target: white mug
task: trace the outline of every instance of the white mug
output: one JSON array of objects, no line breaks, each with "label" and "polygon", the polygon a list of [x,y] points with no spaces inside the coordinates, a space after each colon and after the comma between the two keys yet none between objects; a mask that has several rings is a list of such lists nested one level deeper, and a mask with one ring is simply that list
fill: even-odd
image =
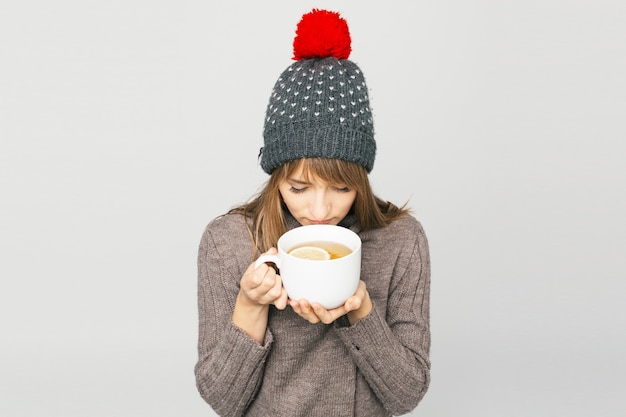
[{"label": "white mug", "polygon": [[[331,225],[309,225],[298,227],[287,232],[279,238],[277,246],[278,255],[260,255],[255,264],[256,268],[263,263],[272,262],[277,266],[285,289],[289,297],[294,300],[305,299],[311,303],[317,302],[327,309],[339,307],[351,296],[355,293],[360,279],[361,257],[361,241],[358,235],[347,228]],[[350,249],[350,253],[337,259],[319,260],[304,259],[288,254],[293,248],[313,242],[333,242],[342,244]]]}]

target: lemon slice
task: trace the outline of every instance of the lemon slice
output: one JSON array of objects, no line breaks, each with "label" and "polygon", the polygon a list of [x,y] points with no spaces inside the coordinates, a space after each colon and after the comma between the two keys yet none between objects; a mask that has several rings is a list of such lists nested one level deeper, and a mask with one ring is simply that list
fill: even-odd
[{"label": "lemon slice", "polygon": [[311,260],[329,260],[330,256],[329,252],[321,248],[312,246],[303,246],[290,251],[289,254],[295,257]]}]

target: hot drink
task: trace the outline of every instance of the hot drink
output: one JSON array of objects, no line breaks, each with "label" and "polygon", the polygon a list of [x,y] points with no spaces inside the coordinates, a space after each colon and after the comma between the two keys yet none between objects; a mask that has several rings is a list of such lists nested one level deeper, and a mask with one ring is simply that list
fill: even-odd
[{"label": "hot drink", "polygon": [[300,244],[290,249],[288,253],[293,256],[305,259],[316,260],[320,260],[337,259],[349,255],[352,251],[350,248],[343,244],[337,242],[325,241],[314,241],[316,242],[311,242]]}]

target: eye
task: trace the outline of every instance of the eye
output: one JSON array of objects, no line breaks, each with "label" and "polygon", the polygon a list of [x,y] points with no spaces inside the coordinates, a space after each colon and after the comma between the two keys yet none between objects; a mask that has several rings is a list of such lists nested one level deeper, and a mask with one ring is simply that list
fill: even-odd
[{"label": "eye", "polygon": [[306,189],[306,187],[302,188],[298,188],[292,185],[290,188],[290,191],[295,194],[298,194],[304,192]]},{"label": "eye", "polygon": [[349,187],[345,186],[336,186],[334,187],[336,191],[344,193],[350,192],[352,190]]}]

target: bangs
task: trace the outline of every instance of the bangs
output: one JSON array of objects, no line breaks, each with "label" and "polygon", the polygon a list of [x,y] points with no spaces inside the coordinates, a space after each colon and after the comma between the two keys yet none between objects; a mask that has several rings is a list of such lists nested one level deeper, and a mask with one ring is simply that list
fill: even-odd
[{"label": "bangs", "polygon": [[289,162],[283,165],[283,178],[288,178],[301,168],[304,179],[308,182],[312,182],[311,180],[316,179],[333,184],[344,184],[349,187],[354,188],[363,183],[367,178],[367,172],[364,167],[357,163],[338,159],[320,158],[304,158]]}]

